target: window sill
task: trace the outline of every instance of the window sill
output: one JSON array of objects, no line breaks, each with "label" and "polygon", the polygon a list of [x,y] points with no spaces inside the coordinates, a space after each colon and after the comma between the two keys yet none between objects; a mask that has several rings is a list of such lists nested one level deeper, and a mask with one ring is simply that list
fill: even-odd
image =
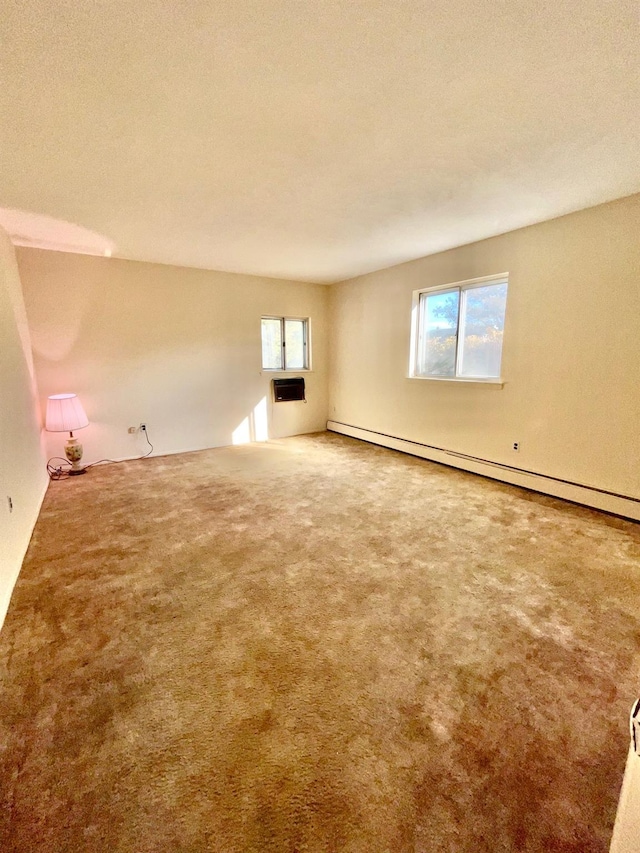
[{"label": "window sill", "polygon": [[469,378],[464,378],[425,376],[413,376],[406,377],[411,380],[415,380],[433,382],[442,382],[452,384],[461,384],[481,386],[490,386],[494,388],[503,388],[505,383],[502,378],[489,379]]},{"label": "window sill", "polygon": [[261,374],[275,375],[276,374],[291,374],[312,373],[314,369],[286,369],[288,370],[280,369],[275,369],[261,368]]}]

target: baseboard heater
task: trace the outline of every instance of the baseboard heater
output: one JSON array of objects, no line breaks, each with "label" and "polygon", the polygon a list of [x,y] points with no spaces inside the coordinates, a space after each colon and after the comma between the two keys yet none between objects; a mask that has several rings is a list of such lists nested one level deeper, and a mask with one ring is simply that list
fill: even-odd
[{"label": "baseboard heater", "polygon": [[328,420],[326,429],[436,462],[542,493],[625,517],[640,522],[640,499],[634,496],[622,494],[581,483],[465,454],[439,447],[336,421]]},{"label": "baseboard heater", "polygon": [[305,392],[305,381],[304,377],[293,377],[295,378],[277,379],[273,379],[274,402],[301,401],[306,401]]}]

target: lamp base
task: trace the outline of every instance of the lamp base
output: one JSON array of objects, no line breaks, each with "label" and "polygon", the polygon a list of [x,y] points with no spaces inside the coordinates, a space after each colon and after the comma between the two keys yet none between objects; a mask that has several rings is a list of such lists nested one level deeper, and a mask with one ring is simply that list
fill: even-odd
[{"label": "lamp base", "polygon": [[72,468],[67,471],[67,473],[72,476],[78,475],[85,474],[87,470],[86,468],[82,468],[76,469]]},{"label": "lamp base", "polygon": [[72,434],[67,441],[64,449],[67,460],[71,463],[71,467],[68,472],[71,475],[76,475],[85,473],[86,469],[79,464],[83,454],[83,447]]}]

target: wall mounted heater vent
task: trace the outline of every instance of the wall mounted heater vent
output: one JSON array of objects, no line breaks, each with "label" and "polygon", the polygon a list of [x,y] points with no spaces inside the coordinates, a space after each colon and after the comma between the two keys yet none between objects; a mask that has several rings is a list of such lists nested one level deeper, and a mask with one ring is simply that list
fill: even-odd
[{"label": "wall mounted heater vent", "polygon": [[273,379],[274,402],[297,401],[306,401],[305,392],[305,381],[303,377],[294,377],[296,378],[278,379]]}]

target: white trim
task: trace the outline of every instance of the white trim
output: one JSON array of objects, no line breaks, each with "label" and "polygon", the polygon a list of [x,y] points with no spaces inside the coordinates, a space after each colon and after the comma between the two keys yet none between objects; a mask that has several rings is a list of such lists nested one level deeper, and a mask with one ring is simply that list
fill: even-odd
[{"label": "white trim", "polygon": [[467,303],[466,292],[468,288],[460,288],[459,292],[456,337],[455,374],[455,379],[462,378],[463,352],[465,347],[461,346],[461,341],[464,342],[466,323],[466,313]]},{"label": "white trim", "polygon": [[522,471],[501,463],[477,459],[449,449],[430,447],[404,439],[329,420],[326,425],[328,430],[419,457],[518,486],[597,509],[623,516],[636,521],[640,521],[640,502],[635,500],[598,491],[597,487],[572,483],[566,483],[539,473]]},{"label": "white trim", "polygon": [[456,289],[470,288],[483,286],[489,283],[494,282],[498,283],[501,282],[508,283],[509,271],[503,273],[475,278],[446,284],[427,287],[420,289],[417,293],[436,291],[444,291]]},{"label": "white trim", "polygon": [[445,382],[456,384],[464,383],[468,384],[485,385],[492,385],[504,388],[505,380],[501,378],[461,377],[430,376],[414,375],[408,375],[406,378],[410,380]]}]

